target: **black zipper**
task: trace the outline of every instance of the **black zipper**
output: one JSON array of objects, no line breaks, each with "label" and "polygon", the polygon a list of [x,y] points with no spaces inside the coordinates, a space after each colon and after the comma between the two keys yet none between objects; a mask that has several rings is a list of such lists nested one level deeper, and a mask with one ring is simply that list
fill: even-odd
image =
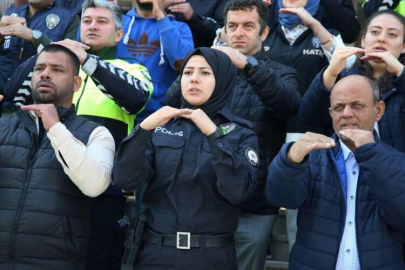
[{"label": "black zipper", "polygon": [[[14,222],[14,224],[11,235],[11,239],[9,247],[10,256],[10,260],[13,261],[14,257],[14,247],[16,235],[17,230],[19,226],[19,222],[23,206],[25,201],[32,172],[32,167],[35,161],[38,152],[39,144],[37,135],[33,133],[30,134],[33,138],[34,144],[34,148],[31,149],[30,155],[30,159],[28,163],[26,175],[22,190],[21,196],[19,202],[17,210],[17,213]],[[12,269],[13,265],[12,263],[9,268]]]},{"label": "black zipper", "polygon": [[65,240],[67,245],[68,253],[69,251],[70,260],[73,261],[75,260],[74,251],[74,244],[73,239],[71,226],[70,221],[68,215],[65,214],[64,216],[65,226]]},{"label": "black zipper", "polygon": [[[234,108],[234,104],[236,97],[237,94],[236,91],[233,91],[232,97],[231,99],[230,108]],[[240,81],[240,77],[241,75],[240,72],[236,78],[236,82],[234,88],[234,89],[238,89],[239,87]]]}]

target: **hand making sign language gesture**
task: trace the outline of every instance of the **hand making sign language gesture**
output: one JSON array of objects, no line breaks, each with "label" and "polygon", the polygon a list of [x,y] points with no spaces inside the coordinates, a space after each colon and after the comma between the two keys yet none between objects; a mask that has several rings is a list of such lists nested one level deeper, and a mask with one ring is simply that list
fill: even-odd
[{"label": "hand making sign language gesture", "polygon": [[319,134],[308,132],[306,132],[303,136],[292,145],[288,152],[287,156],[290,161],[294,163],[301,163],[304,159],[312,150],[327,149],[335,146],[335,142],[332,138]]},{"label": "hand making sign language gesture", "polygon": [[318,38],[320,42],[327,51],[329,51],[332,44],[333,36],[321,23],[317,20],[303,7],[288,7],[283,8],[280,8],[279,12],[282,14],[294,14],[300,18],[303,24],[310,28],[313,32]]},{"label": "hand making sign language gesture", "polygon": [[379,52],[366,52],[366,54],[362,57],[359,59],[366,61],[371,61],[379,63],[384,63],[386,66],[386,72],[392,74],[396,75],[398,77],[401,75],[404,69],[404,65],[399,62],[399,60],[388,51],[383,51]]},{"label": "hand making sign language gesture", "polygon": [[170,11],[174,13],[178,13],[183,14],[184,17],[186,21],[189,21],[194,13],[194,10],[190,3],[187,3],[186,0],[165,0],[165,5]]},{"label": "hand making sign language gesture", "polygon": [[178,109],[167,106],[166,105],[149,116],[144,120],[141,122],[140,126],[142,129],[150,131],[155,129],[155,128],[163,125],[170,121],[173,118],[188,114],[188,115],[192,113],[193,112],[189,109]]},{"label": "hand making sign language gesture", "polygon": [[345,67],[347,59],[351,56],[356,54],[365,53],[365,49],[360,48],[356,47],[340,47],[335,50],[329,65],[323,74],[323,83],[325,87],[326,88],[330,90],[332,89],[336,82],[338,75],[342,72]]},{"label": "hand making sign language gesture", "polygon": [[196,126],[200,129],[202,133],[208,136],[216,131],[216,126],[209,117],[205,114],[203,110],[199,109],[194,110],[188,109],[178,109],[167,106],[165,106],[149,116],[145,120],[141,122],[140,126],[142,129],[150,131],[155,129],[157,127],[162,126],[168,122],[173,118],[177,117],[181,117],[189,119],[194,122]]},{"label": "hand making sign language gesture", "polygon": [[54,105],[55,104],[35,104],[31,105],[23,106],[20,108],[25,111],[34,111],[37,117],[41,118],[43,123],[44,129],[48,132],[52,126],[53,126],[59,122],[60,122],[60,120],[56,109]]},{"label": "hand making sign language gesture", "polygon": [[5,35],[6,36],[13,36],[21,38],[25,40],[30,41],[32,40],[32,30],[26,26],[26,20],[25,18],[10,16],[4,16],[1,18],[0,25],[0,41],[2,41]]}]

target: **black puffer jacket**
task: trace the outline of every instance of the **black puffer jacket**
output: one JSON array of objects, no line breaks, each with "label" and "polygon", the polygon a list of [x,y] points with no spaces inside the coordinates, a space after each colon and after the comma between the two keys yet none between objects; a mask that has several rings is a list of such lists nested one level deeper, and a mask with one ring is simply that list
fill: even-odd
[{"label": "black puffer jacket", "polygon": [[[300,99],[300,95],[298,91],[298,76],[295,70],[275,62],[267,58],[266,54],[263,50],[254,55],[260,62],[259,67],[248,75],[240,70],[235,87],[229,106],[232,114],[250,121],[254,123],[254,128],[259,140],[259,156],[260,160],[257,186],[256,190],[249,200],[241,206],[242,211],[258,214],[277,214],[277,208],[272,207],[267,201],[264,196],[265,183],[268,172],[269,165],[272,160],[278,153],[285,140],[286,134],[286,122],[294,116],[297,112]],[[166,104],[173,107],[180,107],[180,98],[181,92],[179,81],[177,80],[169,90],[166,96]]]},{"label": "black puffer jacket", "polygon": [[174,13],[176,20],[187,23],[192,31],[195,48],[200,47],[211,47],[216,36],[216,30],[224,26],[224,17],[223,13],[224,7],[227,1],[225,0],[188,0],[194,11],[192,16],[189,21],[186,21],[183,15],[178,13]]},{"label": "black puffer jacket", "polygon": [[[64,172],[46,133],[39,142],[36,124],[27,112],[19,111],[17,115],[7,118],[0,118],[0,269],[27,270],[49,269],[66,270],[84,270],[89,231],[89,223],[92,204],[92,199],[85,196]],[[61,121],[77,139],[86,144],[91,133],[98,125],[75,115],[74,106],[67,110],[59,108],[58,110]]]}]

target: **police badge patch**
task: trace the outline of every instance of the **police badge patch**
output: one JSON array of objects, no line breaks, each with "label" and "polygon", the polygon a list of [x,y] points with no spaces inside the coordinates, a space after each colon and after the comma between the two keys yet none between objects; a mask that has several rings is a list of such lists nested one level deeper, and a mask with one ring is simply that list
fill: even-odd
[{"label": "police badge patch", "polygon": [[233,131],[236,127],[236,124],[232,123],[226,123],[221,125],[217,128],[220,130],[221,135],[226,135]]},{"label": "police badge patch", "polygon": [[249,147],[248,147],[245,152],[245,156],[249,162],[250,163],[254,166],[257,167],[259,164],[259,158],[257,153],[253,148]]},{"label": "police badge patch", "polygon": [[58,15],[54,14],[49,14],[46,18],[46,22],[48,29],[52,30],[53,29],[60,23],[60,17]]}]

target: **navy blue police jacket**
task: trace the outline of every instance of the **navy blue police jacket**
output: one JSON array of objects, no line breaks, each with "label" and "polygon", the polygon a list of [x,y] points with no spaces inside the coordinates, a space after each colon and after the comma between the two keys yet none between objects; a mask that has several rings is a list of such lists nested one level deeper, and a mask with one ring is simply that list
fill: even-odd
[{"label": "navy blue police jacket", "polygon": [[[301,96],[298,91],[298,74],[294,69],[278,63],[267,57],[266,53],[263,49],[253,56],[259,60],[259,67],[248,73],[239,70],[232,96],[228,103],[231,113],[237,116],[251,121],[254,125],[254,130],[258,137],[260,147],[259,152],[260,162],[258,171],[257,186],[252,196],[240,205],[240,209],[244,212],[262,215],[278,215],[278,208],[271,206],[267,201],[264,194],[266,178],[268,174],[268,167],[271,161],[278,153],[285,141],[286,135],[286,122],[294,116],[297,112]],[[165,103],[173,107],[180,107],[181,95],[180,81],[178,77],[166,94]]]},{"label": "navy blue police jacket", "polygon": [[[270,166],[266,189],[266,197],[272,204],[292,209],[298,208],[297,237],[290,256],[290,269],[308,270],[313,269],[334,270],[336,266],[340,243],[343,235],[346,212],[345,196],[341,182],[342,167],[336,162],[340,149],[339,139],[334,135],[336,146],[331,149],[316,150],[309,153],[301,164],[294,164],[288,160],[287,154],[291,144],[285,144]],[[382,269],[398,270],[405,269],[403,254],[403,248],[405,224],[405,154],[394,149],[375,138],[376,143],[369,143],[357,148],[353,153],[359,166],[359,174],[356,198],[356,236],[360,266],[361,270]]]},{"label": "navy blue police jacket", "polygon": [[[38,30],[47,36],[50,40],[55,41],[63,40],[66,32],[73,20],[75,14],[67,9],[58,5],[53,4],[37,11],[29,21],[27,27],[33,30]],[[0,89],[2,89],[5,83],[15,69],[33,55],[37,54],[37,50],[34,45],[30,42],[17,37],[5,36],[0,53]],[[5,11],[4,15],[26,18],[29,10],[29,4],[19,6],[11,7]]]},{"label": "navy blue police jacket", "polygon": [[82,7],[84,0],[55,0],[55,2],[56,4],[64,7],[76,13],[77,14],[81,15],[82,11]]},{"label": "navy blue police jacket", "polygon": [[231,123],[235,124],[235,129],[226,135],[213,139],[204,135],[191,120],[180,118],[175,118],[163,126],[156,128],[153,132],[144,130],[138,125],[133,131],[121,144],[117,153],[113,171],[114,184],[128,191],[137,189],[148,181],[148,185],[142,201],[148,208],[145,213],[147,224],[152,230],[166,234],[174,234],[179,231],[188,232],[195,234],[214,235],[232,232],[237,229],[239,212],[237,205],[252,193],[255,187],[258,162],[258,147],[257,136],[252,130],[253,124],[246,120],[233,116],[228,109],[223,109],[214,116],[214,122],[217,126],[226,123]]}]

